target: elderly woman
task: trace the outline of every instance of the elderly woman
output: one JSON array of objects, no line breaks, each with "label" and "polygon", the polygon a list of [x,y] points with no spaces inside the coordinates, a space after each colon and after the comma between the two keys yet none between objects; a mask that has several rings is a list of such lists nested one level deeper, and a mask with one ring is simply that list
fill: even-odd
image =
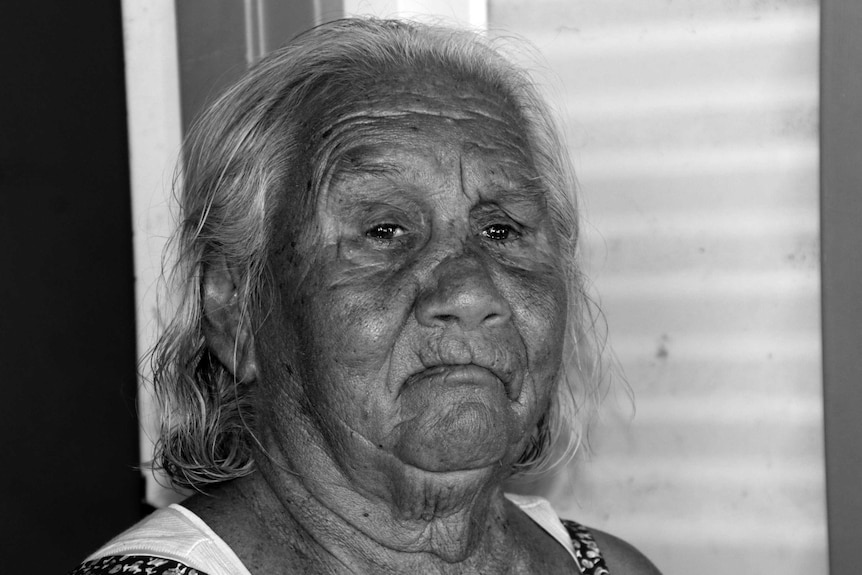
[{"label": "elderly woman", "polygon": [[572,423],[574,389],[590,383],[567,377],[583,322],[583,298],[575,256],[577,221],[564,154],[543,104],[525,74],[471,33],[394,21],[344,20],[315,28],[262,61],[209,109],[197,124],[185,151],[181,228],[177,237],[183,300],[155,353],[155,386],[164,406],[159,461],[174,483],[200,492],[183,503],[159,510],[91,556],[75,573],[158,572],[223,574],[362,573],[657,573],[633,547],[607,534],[558,519],[544,499],[503,494],[505,479],[541,464]]}]

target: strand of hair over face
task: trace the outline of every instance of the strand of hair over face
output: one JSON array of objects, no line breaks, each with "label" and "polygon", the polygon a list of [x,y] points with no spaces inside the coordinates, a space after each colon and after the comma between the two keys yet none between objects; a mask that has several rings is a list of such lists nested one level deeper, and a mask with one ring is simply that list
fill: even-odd
[{"label": "strand of hair over face", "polygon": [[383,69],[447,67],[492,86],[520,110],[543,189],[548,190],[548,204],[562,250],[569,295],[566,352],[555,398],[516,469],[520,472],[537,472],[569,459],[579,443],[580,427],[592,413],[600,379],[595,353],[595,317],[586,297],[578,264],[578,224],[573,173],[552,118],[528,75],[502,57],[493,42],[469,32],[400,21],[353,19],[327,23],[304,34],[262,60],[208,108],[192,128],[183,149],[182,184],[175,188],[180,209],[178,229],[171,243],[176,260],[171,273],[176,310],[152,354],[155,393],[161,407],[161,433],[154,466],[165,471],[175,486],[197,489],[252,473],[255,449],[253,400],[254,382],[239,382],[210,352],[204,339],[201,281],[208,266],[226,266],[235,276],[242,319],[253,332],[275,294],[267,264],[272,237],[285,226],[314,221],[316,194],[328,166],[320,165],[304,170],[302,158],[309,157],[308,126],[316,104],[340,97],[350,98],[352,88],[373,81]]}]

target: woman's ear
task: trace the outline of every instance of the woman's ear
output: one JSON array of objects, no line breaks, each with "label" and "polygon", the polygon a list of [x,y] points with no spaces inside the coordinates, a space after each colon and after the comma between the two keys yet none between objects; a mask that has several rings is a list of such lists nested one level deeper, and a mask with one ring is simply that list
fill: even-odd
[{"label": "woman's ear", "polygon": [[202,324],[205,339],[210,350],[235,377],[237,381],[247,383],[257,379],[257,366],[255,354],[253,336],[246,310],[241,308],[236,276],[223,259],[205,266],[202,288],[203,310],[204,316]]}]

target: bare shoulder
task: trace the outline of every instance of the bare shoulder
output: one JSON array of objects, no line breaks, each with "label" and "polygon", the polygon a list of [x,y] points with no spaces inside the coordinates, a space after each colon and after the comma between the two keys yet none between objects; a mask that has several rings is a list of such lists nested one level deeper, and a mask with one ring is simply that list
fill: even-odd
[{"label": "bare shoulder", "polygon": [[613,575],[661,575],[661,573],[653,563],[640,551],[626,541],[607,533],[596,529],[589,528],[606,562],[609,572]]}]

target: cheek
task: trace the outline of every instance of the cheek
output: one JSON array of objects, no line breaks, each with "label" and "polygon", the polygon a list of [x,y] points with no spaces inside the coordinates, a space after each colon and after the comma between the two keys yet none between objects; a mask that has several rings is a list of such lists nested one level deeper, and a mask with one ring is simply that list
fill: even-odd
[{"label": "cheek", "polygon": [[560,273],[552,269],[545,269],[540,271],[533,270],[529,273],[516,273],[508,275],[511,295],[510,300],[518,328],[528,353],[528,364],[535,376],[553,380],[561,363],[568,309],[566,284]]},{"label": "cheek", "polygon": [[317,267],[308,274],[296,312],[296,328],[307,395],[313,401],[328,404],[339,403],[338,412],[371,413],[387,391],[386,386],[393,350],[412,309],[413,290],[408,282],[394,274],[384,274],[379,267],[350,265],[337,261]]},{"label": "cheek", "polygon": [[372,273],[367,269],[363,271],[352,270],[348,273],[337,273],[324,274],[328,278],[337,278],[326,282],[317,282],[304,299],[309,303],[303,329],[316,343],[316,347],[336,353],[342,364],[365,363],[370,359],[388,353],[410,312],[415,290],[410,289],[410,283],[394,274]]}]

